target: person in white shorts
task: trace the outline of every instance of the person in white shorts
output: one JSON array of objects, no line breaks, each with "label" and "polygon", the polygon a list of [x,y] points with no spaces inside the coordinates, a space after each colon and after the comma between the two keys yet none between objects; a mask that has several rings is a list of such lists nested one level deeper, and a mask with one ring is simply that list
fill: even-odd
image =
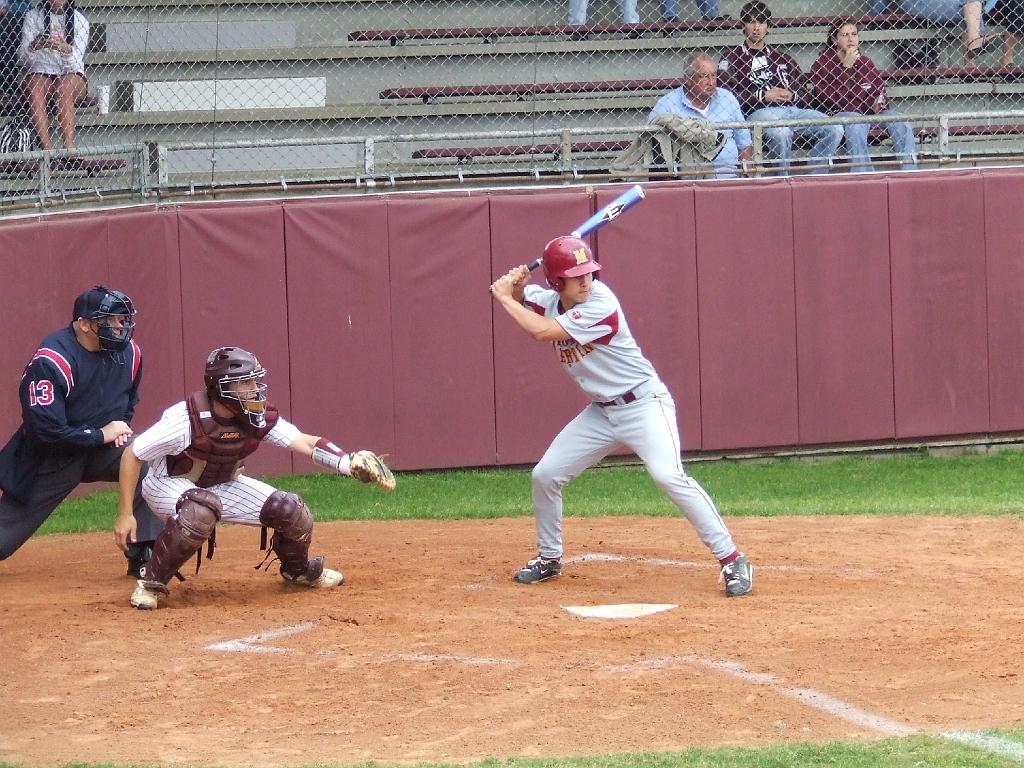
[{"label": "person in white shorts", "polygon": [[264,440],[309,457],[318,465],[391,490],[395,486],[390,471],[384,468],[391,486],[363,466],[365,455],[376,456],[363,450],[350,455],[325,438],[306,434],[280,416],[277,409],[266,400],[265,370],[253,354],[236,346],[215,349],[207,359],[204,377],[206,387],[164,411],[161,420],[136,437],[122,456],[119,481],[120,495],[119,516],[115,526],[115,541],[123,551],[134,538],[136,523],[132,513],[132,493],[144,463],[150,467],[142,483],[142,494],[156,515],[166,521],[129,602],[138,609],[155,609],[172,576],[207,542],[207,559],[213,556],[216,522],[222,521],[274,529],[270,547],[280,562],[280,573],[286,582],[313,588],[330,588],[343,584],[342,572],[324,567],[322,556],[309,559],[314,517],[301,497],[244,475],[244,461]]},{"label": "person in white shorts", "polygon": [[553,239],[544,249],[543,267],[550,289],[528,284],[530,272],[526,265],[515,267],[491,285],[492,296],[528,336],[552,344],[565,371],[592,401],[558,434],[532,472],[532,494],[539,552],[513,577],[516,582],[529,585],[561,574],[563,487],[618,446],[625,445],[641,459],[655,482],[688,519],[720,565],[726,596],[745,596],[752,590],[753,566],[736,547],[731,535],[708,493],[684,471],[674,401],[632,336],[617,297],[603,282],[593,281],[599,266],[586,243],[575,236]]}]

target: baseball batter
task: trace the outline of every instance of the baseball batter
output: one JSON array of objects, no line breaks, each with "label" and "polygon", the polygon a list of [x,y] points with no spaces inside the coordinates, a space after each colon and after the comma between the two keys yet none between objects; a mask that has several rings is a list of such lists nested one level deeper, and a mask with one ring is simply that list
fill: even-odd
[{"label": "baseball batter", "polygon": [[574,237],[558,237],[546,245],[543,256],[543,269],[551,290],[527,284],[530,273],[525,265],[514,268],[491,285],[492,296],[527,334],[538,341],[551,342],[565,371],[592,401],[556,437],[532,472],[532,493],[539,552],[513,577],[516,582],[529,585],[561,574],[563,487],[618,446],[626,445],[642,460],[653,479],[693,525],[702,542],[720,562],[726,596],[743,596],[752,590],[753,566],[736,546],[714,503],[700,485],[683,471],[674,400],[632,336],[618,300],[610,288],[593,278],[600,268],[585,241]]},{"label": "baseball batter", "polygon": [[309,559],[314,517],[301,497],[244,475],[244,460],[264,441],[310,457],[316,464],[392,491],[395,478],[380,458],[368,450],[348,454],[324,438],[306,434],[280,416],[266,398],[265,370],[251,353],[238,347],[215,348],[206,361],[204,377],[206,388],[167,409],[159,422],[137,436],[121,460],[119,517],[115,525],[115,541],[123,551],[134,537],[136,524],[131,505],[132,491],[145,462],[150,468],[142,483],[142,493],[154,513],[166,522],[129,602],[138,609],[155,609],[172,576],[207,542],[207,558],[213,557],[215,526],[220,520],[274,529],[271,548],[280,562],[280,573],[286,582],[314,588],[328,588],[342,585],[343,573],[324,567],[322,556]]}]

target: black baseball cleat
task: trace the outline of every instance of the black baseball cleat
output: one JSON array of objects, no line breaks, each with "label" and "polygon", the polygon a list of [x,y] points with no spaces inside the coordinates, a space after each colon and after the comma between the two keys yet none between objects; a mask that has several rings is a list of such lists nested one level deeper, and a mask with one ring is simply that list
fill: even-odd
[{"label": "black baseball cleat", "polygon": [[127,565],[127,575],[136,579],[141,579],[140,570],[148,561],[152,557],[154,541],[145,541],[143,542],[134,542],[130,544],[126,553]]},{"label": "black baseball cleat", "polygon": [[539,555],[529,561],[514,577],[515,582],[523,584],[530,584],[540,582],[558,576],[561,572],[561,563],[560,558],[545,558]]},{"label": "black baseball cleat", "polygon": [[720,581],[724,580],[726,596],[730,597],[747,595],[751,592],[753,579],[753,566],[743,554],[736,559],[721,568]]}]

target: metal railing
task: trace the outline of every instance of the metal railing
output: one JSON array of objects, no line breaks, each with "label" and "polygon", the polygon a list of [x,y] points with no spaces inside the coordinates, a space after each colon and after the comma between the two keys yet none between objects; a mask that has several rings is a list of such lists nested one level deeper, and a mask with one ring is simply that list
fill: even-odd
[{"label": "metal railing", "polygon": [[[471,185],[562,184],[587,181],[637,178],[693,178],[708,173],[707,165],[676,168],[663,167],[632,171],[611,167],[624,145],[640,134],[657,130],[645,124],[540,130],[516,130],[206,141],[150,142],[42,152],[16,153],[3,156],[6,170],[0,213],[126,201],[141,201],[208,196],[330,192],[360,193],[403,188],[441,188]],[[1024,162],[1024,110],[1000,110],[732,123],[716,124],[719,129],[750,128],[753,141],[753,159],[742,164],[741,174],[750,177],[778,175],[780,168],[766,157],[763,132],[770,127],[861,124],[880,125],[896,121],[912,122],[917,140],[917,166],[922,169],[957,166],[1001,165]],[[900,164],[884,138],[872,151],[872,161],[878,170],[892,170]],[[308,167],[274,167],[267,161],[283,148],[292,160],[299,149],[309,158]],[[837,156],[828,160],[829,171],[838,175],[850,169],[849,158]],[[797,151],[793,173],[812,171]]]}]

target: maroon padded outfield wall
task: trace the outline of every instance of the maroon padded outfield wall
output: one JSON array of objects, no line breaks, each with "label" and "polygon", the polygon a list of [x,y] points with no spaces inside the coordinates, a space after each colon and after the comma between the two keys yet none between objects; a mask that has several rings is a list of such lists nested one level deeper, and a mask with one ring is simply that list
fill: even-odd
[{"label": "maroon padded outfield wall", "polygon": [[[140,430],[201,382],[202,364],[211,347],[234,344],[253,349],[268,368],[272,401],[305,432],[327,435],[345,447],[386,451],[397,469],[529,464],[585,402],[559,367],[549,346],[530,341],[488,297],[487,284],[512,266],[534,259],[549,238],[570,230],[621,190],[621,186],[324,197],[270,201],[166,205],[0,221],[1,293],[7,332],[0,344],[0,430],[5,437],[18,423],[17,384],[24,366],[42,335],[66,323],[75,294],[100,281],[132,294],[140,310],[137,337],[144,350],[143,398],[134,426]],[[633,332],[675,394],[685,451],[720,451],[1013,432],[1024,429],[1024,301],[1023,219],[1024,169],[995,169],[822,178],[648,184],[647,200],[593,237],[604,279],[617,291]],[[250,469],[271,475],[312,469],[286,452],[269,449],[257,453]]]}]

